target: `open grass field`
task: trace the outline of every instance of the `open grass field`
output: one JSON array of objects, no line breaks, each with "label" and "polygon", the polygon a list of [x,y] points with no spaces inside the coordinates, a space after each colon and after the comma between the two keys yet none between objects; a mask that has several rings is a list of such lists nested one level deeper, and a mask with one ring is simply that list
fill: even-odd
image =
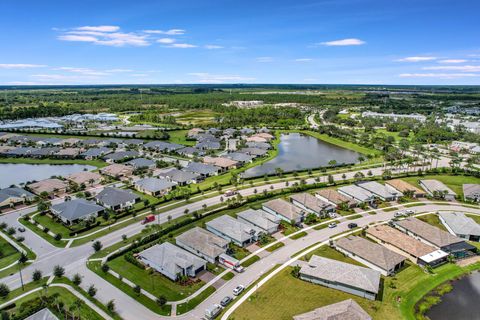
[{"label": "open grass field", "polygon": [[190,295],[204,285],[204,282],[200,281],[192,285],[186,285],[184,286],[177,282],[172,281],[154,270],[148,270],[142,269],[128,262],[122,256],[107,262],[111,269],[123,276],[124,278],[129,280],[138,285],[142,288],[156,296],[164,295],[169,301],[173,301],[180,300]]},{"label": "open grass field", "polygon": [[[415,265],[409,264],[394,277],[385,278],[381,300],[372,301],[353,295],[307,282],[293,277],[290,273],[292,268],[288,267],[263,286],[236,310],[231,318],[236,320],[257,319],[281,319],[290,320],[293,316],[310,311],[314,309],[351,298],[361,305],[374,320],[414,320],[414,306],[425,294],[442,283],[474,269],[480,268],[480,263],[463,269],[453,264],[447,264],[435,269],[434,274],[425,273],[422,269]],[[320,248],[324,256],[345,261],[345,257],[332,249],[324,249]]]},{"label": "open grass field", "polygon": [[215,119],[216,113],[210,110],[206,109],[204,110],[196,110],[188,111],[176,117],[176,122],[185,125],[203,126],[215,123]]},{"label": "open grass field", "polygon": [[56,164],[60,165],[65,164],[73,164],[90,165],[99,168],[105,167],[109,164],[105,162],[100,160],[87,160],[77,159],[71,160],[65,159],[67,160],[53,159],[42,159],[20,158],[0,158],[0,163],[4,163],[27,164]]},{"label": "open grass field", "polygon": [[175,130],[173,131],[168,131],[168,133],[170,136],[170,138],[168,140],[169,142],[186,145],[187,146],[192,146],[196,144],[196,141],[188,140],[187,141],[186,135],[188,131],[189,130]]},{"label": "open grass field", "polygon": [[19,259],[21,255],[16,249],[5,240],[4,239],[0,237],[0,268],[6,267],[7,266],[13,263]]},{"label": "open grass field", "polygon": [[434,214],[429,214],[427,215],[419,216],[417,217],[418,219],[436,227],[442,230],[447,231],[447,230],[443,224],[441,223],[439,218],[438,215]]},{"label": "open grass field", "polygon": [[476,184],[480,184],[480,179],[472,176],[454,175],[427,175],[422,177],[411,177],[403,178],[401,179],[412,184],[419,187],[419,180],[428,179],[435,179],[442,182],[454,191],[459,196],[463,197],[463,191],[462,186],[469,183]]}]

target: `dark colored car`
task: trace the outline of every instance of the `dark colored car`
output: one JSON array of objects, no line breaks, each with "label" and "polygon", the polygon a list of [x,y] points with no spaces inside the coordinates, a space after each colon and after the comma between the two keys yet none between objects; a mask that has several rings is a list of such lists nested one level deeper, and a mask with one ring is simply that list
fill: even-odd
[{"label": "dark colored car", "polygon": [[355,223],[349,223],[348,226],[349,229],[352,229],[357,227],[359,226]]},{"label": "dark colored car", "polygon": [[232,300],[233,299],[229,296],[225,296],[221,301],[220,304],[222,307],[226,307]]}]

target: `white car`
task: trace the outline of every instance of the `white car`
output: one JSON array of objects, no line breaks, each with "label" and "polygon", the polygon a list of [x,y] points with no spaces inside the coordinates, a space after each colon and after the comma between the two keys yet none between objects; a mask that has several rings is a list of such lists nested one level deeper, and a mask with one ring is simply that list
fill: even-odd
[{"label": "white car", "polygon": [[415,211],[413,210],[409,210],[411,209],[407,210],[404,212],[408,215],[411,215],[415,213]]},{"label": "white car", "polygon": [[236,297],[237,296],[242,293],[245,288],[243,285],[238,285],[237,287],[233,289],[233,293]]},{"label": "white car", "polygon": [[401,211],[397,212],[394,214],[395,219],[396,218],[404,217],[404,213]]},{"label": "white car", "polygon": [[334,222],[330,223],[328,225],[329,228],[334,228],[338,225]]}]

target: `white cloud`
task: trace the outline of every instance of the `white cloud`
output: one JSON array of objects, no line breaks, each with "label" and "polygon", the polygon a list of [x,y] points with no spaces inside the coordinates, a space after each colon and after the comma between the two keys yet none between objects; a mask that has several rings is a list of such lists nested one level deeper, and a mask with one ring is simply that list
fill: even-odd
[{"label": "white cloud", "polygon": [[294,60],[297,62],[309,62],[314,60],[310,58],[309,58],[299,58]]},{"label": "white cloud", "polygon": [[185,34],[186,31],[183,29],[170,29],[170,30],[163,31],[165,30],[143,30],[144,33],[151,34],[157,34],[174,35],[181,35]]},{"label": "white cloud", "polygon": [[57,38],[60,40],[64,41],[81,42],[90,42],[94,43],[98,41],[98,39],[92,36],[82,35],[61,35]]},{"label": "white cloud", "polygon": [[320,45],[327,46],[353,46],[362,45],[366,43],[365,41],[355,38],[346,38],[348,39],[332,40],[334,41],[321,42]]},{"label": "white cloud", "polygon": [[150,75],[142,73],[136,73],[138,74],[133,74],[130,76],[137,77],[147,77]]},{"label": "white cloud", "polygon": [[447,79],[451,79],[467,77],[479,77],[480,75],[480,74],[470,73],[406,73],[398,75],[403,78],[432,78]]},{"label": "white cloud", "polygon": [[449,71],[466,72],[470,73],[475,72],[480,72],[480,66],[470,65],[465,65],[461,66],[434,66],[421,68],[424,70],[438,70]]},{"label": "white cloud", "polygon": [[463,63],[467,62],[469,60],[463,59],[446,59],[442,60],[439,60],[438,63],[452,64]]},{"label": "white cloud", "polygon": [[412,57],[407,57],[395,60],[395,61],[402,62],[420,62],[436,60],[437,59],[436,57],[428,56],[410,56]]},{"label": "white cloud", "polygon": [[208,44],[204,46],[206,49],[211,49],[209,50],[214,49],[221,49],[225,47],[218,45],[208,45]]},{"label": "white cloud", "polygon": [[46,67],[46,65],[32,64],[0,64],[0,69],[22,69],[35,68],[39,68]]},{"label": "white cloud", "polygon": [[176,40],[177,39],[169,38],[162,38],[155,40],[159,43],[166,44],[170,44],[175,42]]},{"label": "white cloud", "polygon": [[134,71],[130,69],[126,69],[116,68],[115,69],[111,69],[105,70],[105,72],[110,73],[126,73]]},{"label": "white cloud", "polygon": [[65,71],[73,73],[76,73],[84,75],[99,76],[103,76],[108,75],[108,73],[104,71],[99,71],[87,68],[67,67],[61,67],[57,68],[52,69],[54,70],[61,71]]},{"label": "white cloud", "polygon": [[76,30],[85,31],[108,32],[115,32],[119,30],[121,28],[117,26],[108,26],[104,25],[102,26],[85,26],[76,28]]},{"label": "white cloud", "polygon": [[196,45],[185,43],[174,43],[166,47],[175,48],[194,48],[198,46]]},{"label": "white cloud", "polygon": [[258,57],[254,60],[257,62],[264,63],[269,63],[273,61],[273,58],[271,57],[267,57],[268,56],[264,57]]},{"label": "white cloud", "polygon": [[246,82],[250,82],[255,80],[255,78],[236,75],[218,75],[207,73],[189,73],[190,76],[194,76],[198,79],[194,82],[203,83],[233,83]]}]

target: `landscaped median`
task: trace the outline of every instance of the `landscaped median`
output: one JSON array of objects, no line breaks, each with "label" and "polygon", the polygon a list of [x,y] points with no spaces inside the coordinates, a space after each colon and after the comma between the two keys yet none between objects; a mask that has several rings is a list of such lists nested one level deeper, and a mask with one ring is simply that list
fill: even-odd
[{"label": "landscaped median", "polygon": [[22,237],[22,236],[15,238],[11,232],[16,231],[13,228],[5,226],[1,232],[0,230],[0,251],[2,255],[0,259],[0,278],[10,275],[24,268],[29,265],[32,261],[36,259],[35,253],[33,252],[19,241]]}]

